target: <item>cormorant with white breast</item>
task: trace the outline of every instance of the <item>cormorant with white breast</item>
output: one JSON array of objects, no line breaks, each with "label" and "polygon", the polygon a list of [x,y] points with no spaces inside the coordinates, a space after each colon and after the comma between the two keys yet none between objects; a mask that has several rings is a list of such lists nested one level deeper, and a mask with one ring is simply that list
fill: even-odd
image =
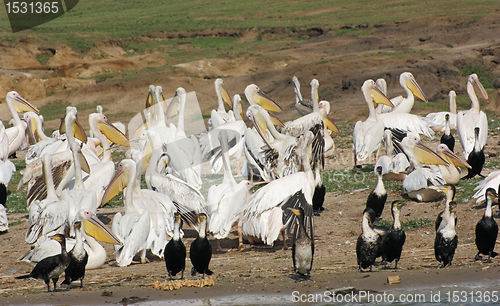
[{"label": "cormorant with white breast", "polygon": [[450,214],[448,222],[443,226],[443,221],[439,229],[436,233],[435,244],[434,243],[435,256],[436,260],[442,263],[442,268],[447,266],[451,266],[455,251],[457,247],[458,243],[458,237],[455,230],[456,216],[454,210],[456,205],[450,205],[448,209],[449,209]]},{"label": "cormorant with white breast", "polygon": [[181,279],[184,279],[183,275],[185,268],[186,248],[184,244],[180,238],[180,222],[181,222],[179,213],[174,213],[174,235],[170,241],[166,245],[164,253],[167,272],[171,280],[177,273],[181,272]]},{"label": "cormorant with white breast", "polygon": [[362,233],[358,238],[356,246],[357,261],[359,268],[360,272],[369,267],[372,272],[372,267],[379,253],[380,235],[375,232],[372,225],[370,215],[370,208],[366,208],[363,213],[362,226]]},{"label": "cormorant with white breast", "polygon": [[199,235],[192,243],[190,247],[190,259],[193,266],[191,273],[192,277],[198,273],[203,274],[203,279],[207,275],[212,275],[213,273],[209,268],[209,263],[211,259],[212,253],[212,248],[206,236],[207,220],[207,216],[203,212],[198,215],[200,226]]},{"label": "cormorant with white breast", "polygon": [[71,285],[71,282],[75,281],[79,279],[81,283],[80,287],[83,287],[83,281],[85,274],[85,268],[87,264],[89,256],[84,247],[83,240],[83,236],[81,231],[82,223],[79,219],[74,223],[76,239],[75,245],[69,253],[70,263],[65,271],[65,280],[61,283],[64,285]]},{"label": "cormorant with white breast", "polygon": [[380,217],[383,211],[385,203],[387,199],[387,195],[382,178],[382,170],[383,170],[382,166],[378,166],[375,170],[376,175],[378,180],[377,184],[375,188],[369,195],[367,200],[366,207],[374,210],[376,214],[376,218]]},{"label": "cormorant with white breast", "polygon": [[440,143],[445,144],[446,144],[451,151],[454,152],[455,140],[455,139],[452,134],[451,136],[450,125],[450,116],[449,114],[445,114],[445,121],[446,119],[445,126],[445,130],[440,140]]},{"label": "cormorant with white breast", "polygon": [[[311,236],[307,233],[307,229],[304,223],[304,211],[302,207],[299,207],[296,209],[289,208],[296,215],[298,220],[298,224],[295,224],[293,235],[292,255],[294,270],[298,276],[304,278],[308,278],[312,267],[314,252],[314,239],[312,229],[312,227],[310,232]],[[302,193],[300,193],[303,202],[306,201]]]},{"label": "cormorant with white breast", "polygon": [[35,267],[30,274],[19,276],[15,279],[23,279],[32,277],[38,279],[43,279],[47,286],[48,293],[50,290],[50,280],[52,279],[54,286],[54,291],[56,291],[57,282],[59,278],[60,274],[62,274],[70,263],[70,257],[66,251],[66,247],[65,238],[63,234],[57,234],[49,238],[56,240],[61,244],[61,254],[56,255],[45,258],[38,263]]},{"label": "cormorant with white breast", "polygon": [[399,220],[401,208],[405,205],[401,201],[397,200],[392,203],[391,210],[394,222],[391,229],[389,233],[382,238],[381,247],[382,260],[384,261],[391,262],[395,259],[395,270],[397,267],[398,263],[401,257],[402,249],[406,239],[406,235],[404,231],[401,226],[400,220]]},{"label": "cormorant with white breast", "polygon": [[486,208],[483,216],[481,220],[477,223],[475,231],[475,242],[478,249],[478,252],[475,257],[475,260],[482,260],[482,256],[480,254],[488,255],[487,263],[491,263],[491,257],[495,257],[499,254],[493,251],[495,246],[498,233],[498,226],[496,222],[492,216],[492,202],[494,198],[498,197],[497,192],[492,188],[488,188],[485,195],[486,203]]}]

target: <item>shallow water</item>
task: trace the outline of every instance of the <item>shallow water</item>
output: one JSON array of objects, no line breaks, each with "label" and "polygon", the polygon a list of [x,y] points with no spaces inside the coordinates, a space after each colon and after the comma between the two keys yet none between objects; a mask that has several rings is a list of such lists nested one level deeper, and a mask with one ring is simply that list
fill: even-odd
[{"label": "shallow water", "polygon": [[337,305],[341,304],[358,305],[363,305],[375,303],[379,305],[387,305],[395,303],[399,305],[419,305],[423,303],[427,305],[439,305],[451,303],[458,305],[491,305],[500,304],[500,279],[493,281],[490,280],[482,282],[464,282],[457,284],[453,284],[443,285],[439,287],[427,287],[405,288],[374,292],[353,289],[345,289],[341,295],[334,294],[338,289],[318,292],[314,294],[301,294],[296,291],[291,294],[279,294],[257,295],[258,294],[231,295],[202,299],[188,299],[149,301],[142,302],[135,304],[140,306],[179,305],[282,305],[288,305],[302,302],[303,303],[321,305]]}]

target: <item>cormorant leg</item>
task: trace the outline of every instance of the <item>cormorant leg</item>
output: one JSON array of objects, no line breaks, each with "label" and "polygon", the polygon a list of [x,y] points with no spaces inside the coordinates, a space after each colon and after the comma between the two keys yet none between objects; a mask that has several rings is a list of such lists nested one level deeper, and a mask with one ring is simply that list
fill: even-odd
[{"label": "cormorant leg", "polygon": [[481,262],[483,258],[482,257],[479,252],[478,252],[475,257],[474,260],[474,261],[481,260]]},{"label": "cormorant leg", "polygon": [[487,259],[486,263],[492,263],[491,258],[491,250],[488,255],[488,261]]},{"label": "cormorant leg", "polygon": [[398,261],[396,258],[395,263],[395,268],[393,269],[397,270]]},{"label": "cormorant leg", "polygon": [[181,270],[181,278],[179,279],[184,279],[183,273],[184,275],[184,270],[185,269]]},{"label": "cormorant leg", "polygon": [[80,288],[83,288],[83,278],[79,279],[81,280],[81,284]]},{"label": "cormorant leg", "polygon": [[193,266],[191,270],[191,276],[195,276],[196,274],[196,270]]},{"label": "cormorant leg", "polygon": [[282,230],[281,231],[281,232],[283,240],[283,250],[287,250],[288,248],[287,244],[286,243],[286,234],[284,229]]},{"label": "cormorant leg", "polygon": [[54,290],[52,291],[56,292],[57,291],[56,288],[57,284],[56,284],[58,279],[53,278],[52,280],[54,285]]},{"label": "cormorant leg", "polygon": [[370,267],[370,272],[372,272],[372,264]]}]

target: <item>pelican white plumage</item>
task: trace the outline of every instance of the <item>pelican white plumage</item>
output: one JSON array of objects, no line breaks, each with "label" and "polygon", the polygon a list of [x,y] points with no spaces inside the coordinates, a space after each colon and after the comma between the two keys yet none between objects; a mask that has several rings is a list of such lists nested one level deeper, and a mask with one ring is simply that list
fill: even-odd
[{"label": "pelican white plumage", "polygon": [[431,124],[431,128],[436,132],[444,132],[446,124],[446,118],[445,117],[448,113],[449,117],[450,130],[451,129],[457,130],[457,115],[456,96],[456,92],[452,90],[449,93],[449,112],[440,112],[430,113],[425,117]]},{"label": "pelican white plumage", "polygon": [[[245,203],[246,197],[249,190],[252,185],[250,181],[244,180],[237,184],[233,176],[229,165],[228,142],[228,137],[227,132],[223,130],[218,135],[222,150],[222,160],[224,168],[224,178],[222,183],[218,185],[213,185],[209,188],[207,201],[207,205],[210,221],[208,230],[212,233],[217,240],[217,247],[219,251],[223,251],[220,245],[219,239],[226,238],[230,232],[232,225],[241,217],[241,208]],[[239,241],[241,241],[241,224],[238,228]],[[243,246],[239,243],[239,250]]]},{"label": "pelican white plumage", "polygon": [[495,170],[497,171],[490,172],[488,176],[481,181],[480,180],[474,190],[476,190],[476,193],[472,197],[476,199],[476,203],[479,203],[485,201],[485,192],[488,188],[492,188],[496,190],[498,190],[500,185],[500,170]]},{"label": "pelican white plumage", "polygon": [[202,186],[201,174],[202,160],[202,156],[200,146],[197,139],[193,134],[189,139],[186,135],[184,128],[184,115],[186,103],[186,90],[180,86],[176,91],[174,98],[171,102],[167,111],[168,114],[171,114],[178,110],[178,122],[176,128],[176,133],[173,139],[167,143],[167,151],[171,159],[171,169],[173,170],[173,174],[184,180],[199,190]]},{"label": "pelican white plumage", "polygon": [[[123,246],[115,246],[116,256],[116,261],[119,266],[127,266],[131,264],[133,258],[136,254],[141,253],[141,263],[147,263],[146,253],[148,246],[148,240],[151,230],[151,219],[150,214],[146,207],[149,204],[150,200],[140,197],[134,196],[134,187],[136,176],[136,163],[130,159],[123,159],[120,163],[111,182],[107,188],[106,193],[111,192],[117,188],[123,189],[125,185],[128,187],[125,192],[124,198],[125,214],[123,215],[119,212],[114,215],[112,226],[112,233],[116,236],[123,242]],[[106,201],[106,194],[103,200]]]},{"label": "pelican white plumage", "polygon": [[467,88],[467,92],[471,101],[471,108],[467,111],[459,111],[457,114],[457,131],[459,140],[462,146],[465,159],[468,160],[469,154],[473,151],[475,142],[475,134],[474,129],[479,126],[479,138],[478,136],[480,150],[482,150],[486,144],[488,135],[488,123],[486,114],[480,110],[479,100],[474,90],[474,85],[478,89],[483,97],[488,101],[488,96],[486,91],[480,82],[476,74],[472,74],[468,77]]},{"label": "pelican white plumage", "polygon": [[217,110],[212,111],[211,116],[213,127],[229,122],[232,122],[236,120],[233,111],[231,110],[228,112],[225,111],[224,102],[228,104],[231,108],[234,105],[227,91],[224,86],[224,82],[222,78],[217,78],[214,83],[217,97],[217,102],[218,106]]},{"label": "pelican white plumage", "polygon": [[5,207],[8,193],[7,188],[12,176],[16,170],[15,166],[8,158],[8,151],[9,141],[7,136],[5,133],[5,129],[2,122],[0,120],[0,232],[4,232],[8,230],[8,220]]},{"label": "pelican white plumage", "polygon": [[410,173],[408,175],[403,182],[403,188],[410,198],[420,201],[434,201],[445,195],[444,194],[444,185],[446,182],[439,170],[433,170],[421,165],[439,165],[448,166],[449,163],[432,150],[426,146],[420,141],[420,136],[416,133],[408,133],[408,135],[402,140],[401,145],[404,151],[414,168],[414,170]]},{"label": "pelican white plumage", "polygon": [[[273,245],[274,241],[278,238],[280,231],[285,238],[284,229],[289,223],[290,218],[283,218],[283,212],[290,216],[289,211],[283,211],[299,202],[291,200],[296,197],[297,193],[302,193],[306,200],[307,205],[303,208],[307,216],[311,216],[305,221],[308,226],[312,221],[312,200],[315,188],[314,176],[309,161],[309,147],[313,141],[314,135],[308,130],[305,135],[301,137],[299,146],[302,150],[299,150],[304,168],[304,172],[297,172],[270,182],[265,186],[258,190],[249,197],[244,208],[244,214],[242,228],[243,236],[254,236],[260,239],[267,245]],[[286,248],[286,242],[283,247]]]},{"label": "pelican white plumage", "polygon": [[455,154],[448,148],[446,144],[439,144],[435,150],[437,154],[450,164],[446,166],[442,165],[438,165],[440,171],[447,184],[457,185],[460,180],[460,173],[458,167],[461,167],[471,169],[471,165],[470,165]]},{"label": "pelican white plumage", "polygon": [[413,75],[409,72],[403,72],[400,76],[400,84],[406,92],[407,97],[400,96],[390,99],[394,106],[394,108],[388,107],[382,107],[382,113],[389,113],[387,112],[396,113],[410,113],[411,110],[414,104],[415,96],[426,102],[428,102],[424,95],[422,90],[416,81]]},{"label": "pelican white plumage", "polygon": [[354,165],[354,170],[356,173],[357,162],[366,160],[369,156],[379,148],[384,135],[384,123],[377,118],[381,115],[375,112],[374,104],[373,102],[380,104],[384,104],[391,106],[392,102],[387,98],[373,80],[370,79],[365,81],[361,89],[369,110],[369,116],[364,122],[360,121],[356,122],[353,132]]},{"label": "pelican white plumage", "polygon": [[20,119],[18,112],[35,111],[33,112],[39,113],[39,110],[30,103],[25,99],[19,95],[16,91],[12,91],[6,94],[6,101],[9,109],[12,115],[14,122],[14,126],[5,130],[9,140],[9,156],[18,150],[25,141],[26,139],[26,132],[27,124]]},{"label": "pelican white plumage", "polygon": [[392,133],[390,129],[386,129],[384,132],[385,141],[386,145],[386,155],[380,157],[375,164],[374,171],[379,167],[377,166],[382,166],[382,172],[384,180],[394,180],[403,181],[407,175],[406,171],[410,164],[404,152],[400,152],[394,156],[394,151],[392,139]]},{"label": "pelican white plumage", "polygon": [[[331,136],[331,132],[334,132],[329,130],[327,125],[325,125],[324,130],[324,143],[325,141],[324,147],[324,151],[325,153],[336,148],[332,137]],[[327,101],[320,101],[318,104],[320,111],[324,111],[327,114],[331,113],[330,112],[330,103]]]},{"label": "pelican white plumage", "polygon": [[[96,269],[101,267],[106,262],[107,256],[106,250],[103,247],[98,241],[120,245],[121,241],[115,236],[111,232],[97,217],[95,214],[89,211],[82,210],[78,214],[77,220],[83,222],[83,228],[79,231],[84,239],[84,248],[88,255],[88,260],[85,269]],[[61,251],[60,244],[50,239],[42,243],[38,244],[17,260],[26,263],[34,267],[38,262],[47,257],[59,254]],[[69,252],[75,245],[77,240],[75,239],[67,237],[66,240],[66,247]]]}]

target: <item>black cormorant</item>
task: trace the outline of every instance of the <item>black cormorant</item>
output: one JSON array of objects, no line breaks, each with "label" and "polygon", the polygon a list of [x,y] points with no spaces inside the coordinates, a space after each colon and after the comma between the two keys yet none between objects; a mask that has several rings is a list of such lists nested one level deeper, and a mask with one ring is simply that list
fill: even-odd
[{"label": "black cormorant", "polygon": [[33,278],[39,279],[43,279],[47,286],[48,292],[50,292],[50,280],[52,279],[54,286],[54,291],[56,291],[56,284],[60,275],[67,268],[70,263],[70,258],[66,250],[65,239],[64,235],[60,234],[55,235],[50,238],[59,242],[61,246],[61,254],[56,255],[45,258],[38,263],[34,268],[30,274],[25,275],[16,277],[16,279]]},{"label": "black cormorant", "polygon": [[436,232],[434,247],[436,259],[444,265],[441,267],[451,266],[452,260],[456,249],[458,244],[458,238],[455,229],[455,225],[456,215],[454,211],[456,205],[450,205],[449,208],[450,214],[448,222]]},{"label": "black cormorant", "polygon": [[314,215],[319,216],[322,211],[324,210],[323,205],[325,197],[326,192],[326,188],[324,184],[321,182],[315,186],[315,191],[314,191],[312,203]]},{"label": "black cormorant", "polygon": [[203,274],[203,279],[205,275],[211,275],[214,273],[209,270],[209,263],[211,259],[212,253],[212,248],[207,238],[206,239],[207,218],[206,214],[202,213],[198,215],[200,226],[199,231],[199,235],[192,243],[190,247],[190,259],[193,266],[191,273],[192,277],[198,273]]},{"label": "black cormorant", "polygon": [[70,263],[65,271],[65,280],[61,283],[64,285],[71,285],[71,282],[75,281],[79,279],[81,283],[80,287],[83,287],[83,281],[85,274],[85,268],[87,264],[88,260],[88,254],[84,248],[83,237],[81,230],[82,225],[81,221],[75,221],[75,231],[76,239],[75,244],[72,250],[68,253],[70,258]]},{"label": "black cormorant", "polygon": [[448,148],[453,152],[454,152],[455,140],[450,131],[450,120],[449,122],[450,117],[449,114],[445,114],[445,119],[446,121],[445,126],[445,130],[440,140],[440,143],[447,145]]},{"label": "black cormorant", "polygon": [[406,239],[405,233],[401,226],[400,220],[399,219],[400,215],[400,211],[404,204],[397,200],[392,203],[391,210],[394,222],[391,229],[389,233],[382,238],[381,247],[382,260],[384,261],[391,262],[395,259],[395,269],[397,269],[398,261],[400,260],[402,249]]},{"label": "black cormorant", "polygon": [[488,255],[487,263],[491,263],[491,257],[495,257],[499,254],[493,251],[495,246],[498,233],[498,226],[496,222],[492,216],[492,203],[494,198],[498,197],[496,191],[492,188],[488,188],[485,195],[486,203],[486,208],[483,216],[481,220],[477,223],[475,231],[476,237],[475,241],[478,249],[478,252],[474,260],[482,260],[482,256],[480,254]]},{"label": "black cormorant", "polygon": [[289,209],[298,217],[298,224],[295,224],[294,231],[292,236],[293,238],[292,255],[294,270],[298,276],[302,277],[309,278],[309,274],[312,267],[314,251],[314,237],[310,237],[305,226],[304,221],[304,211],[302,207],[298,207],[297,209]]},{"label": "black cormorant", "polygon": [[181,222],[179,213],[175,213],[174,228],[174,235],[171,240],[167,243],[164,252],[166,267],[169,277],[171,280],[177,273],[181,272],[181,279],[183,279],[183,275],[185,268],[186,248],[184,244],[180,238],[180,222]]},{"label": "black cormorant", "polygon": [[468,175],[463,178],[467,179],[472,178],[477,175],[482,176],[481,173],[483,166],[485,162],[485,157],[484,153],[483,148],[480,147],[479,136],[480,131],[479,127],[475,127],[474,131],[475,137],[474,149],[469,154],[467,161],[471,167],[468,171]]},{"label": "black cormorant", "polygon": [[357,261],[360,271],[369,267],[372,272],[372,267],[379,253],[380,235],[375,232],[372,225],[371,220],[369,208],[364,210],[363,214],[362,223],[362,234],[358,238],[356,246]]},{"label": "black cormorant", "polygon": [[374,210],[376,214],[376,218],[379,218],[382,214],[387,197],[387,193],[385,189],[382,177],[382,166],[378,166],[375,170],[377,177],[378,181],[376,186],[374,190],[370,193],[367,199],[366,207]]}]

